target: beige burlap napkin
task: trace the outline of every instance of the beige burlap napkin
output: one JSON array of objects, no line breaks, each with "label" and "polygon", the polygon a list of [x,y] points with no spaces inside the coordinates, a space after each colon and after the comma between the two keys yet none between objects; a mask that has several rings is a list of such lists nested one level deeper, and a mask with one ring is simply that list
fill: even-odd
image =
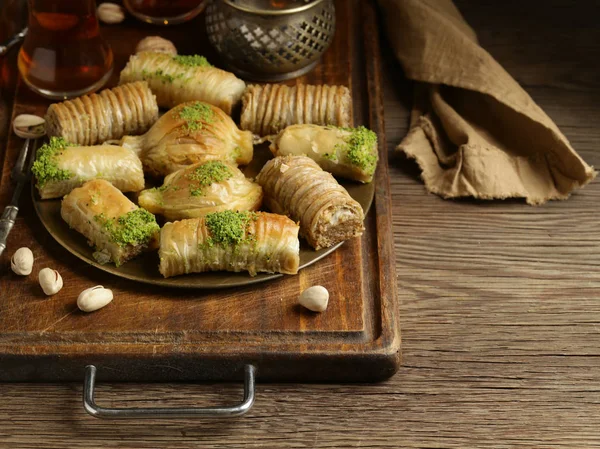
[{"label": "beige burlap napkin", "polygon": [[538,205],[552,199],[566,199],[573,190],[590,182],[597,173],[582,160],[556,125],[508,73],[478,43],[475,32],[468,26],[451,0],[379,0],[387,25],[388,36],[396,55],[401,62],[407,77],[416,81],[414,106],[409,133],[397,148],[415,159],[422,170],[422,177],[428,190],[445,198],[469,196],[482,199],[522,197],[530,204]]}]

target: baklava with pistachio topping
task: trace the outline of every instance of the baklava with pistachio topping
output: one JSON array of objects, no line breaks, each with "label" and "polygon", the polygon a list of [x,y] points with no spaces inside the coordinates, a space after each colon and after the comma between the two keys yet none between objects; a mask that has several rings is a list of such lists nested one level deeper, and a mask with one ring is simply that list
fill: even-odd
[{"label": "baklava with pistachio topping", "polygon": [[61,216],[68,225],[82,234],[87,238],[90,245],[95,247],[94,258],[100,263],[114,262],[118,266],[146,250],[155,249],[158,245],[158,238],[160,229],[153,214],[144,209],[137,206],[111,184],[104,180],[92,180],[75,189],[63,199],[61,206]]},{"label": "baklava with pistachio topping", "polygon": [[308,156],[319,164],[321,168],[337,176],[365,183],[372,182],[378,159],[377,135],[373,132],[364,127],[352,128],[343,128],[330,126],[309,125],[293,125],[286,128],[273,139],[270,149],[275,156],[298,155]]},{"label": "baklava with pistachio topping", "polygon": [[138,201],[140,205],[153,213],[162,215],[168,220],[175,220],[200,217],[211,213],[225,210],[252,211],[259,209],[262,202],[262,188],[257,184],[246,178],[238,168],[230,163],[218,161],[210,161],[203,163],[192,165],[171,174],[166,177],[161,187],[149,189],[141,192]]},{"label": "baklava with pistachio topping", "polygon": [[219,160],[238,165],[249,164],[253,155],[253,137],[251,132],[239,130],[233,120],[218,107],[199,101],[195,101],[182,104],[165,113],[146,134],[139,136],[125,136],[119,144],[137,153],[143,162],[145,171],[154,176],[165,176],[189,165],[212,160]]},{"label": "baklava with pistachio topping", "polygon": [[142,52],[132,56],[120,76],[120,84],[136,81],[147,81],[160,107],[171,108],[185,102],[197,100],[212,104],[231,114],[232,109],[240,99],[245,89],[245,83],[233,74],[212,66],[204,57],[197,55],[172,55],[164,53]]},{"label": "baklava with pistachio topping", "polygon": [[159,254],[160,258],[159,271],[165,278],[182,274],[212,271],[231,271],[235,272],[248,271],[252,277],[259,272],[273,272],[289,274],[297,274],[299,266],[299,254],[298,225],[285,216],[262,212],[247,212],[223,211],[209,214],[204,217],[179,221],[165,224],[161,231]]},{"label": "baklava with pistachio topping", "polygon": [[133,151],[119,146],[108,145],[88,146],[79,146],[71,145],[62,138],[52,137],[48,143],[39,148],[32,166],[32,172],[36,180],[36,186],[42,199],[57,198],[64,196],[77,187],[92,179],[100,178],[109,181],[118,189],[124,192],[133,192],[142,190],[144,186],[144,175],[141,161]]}]

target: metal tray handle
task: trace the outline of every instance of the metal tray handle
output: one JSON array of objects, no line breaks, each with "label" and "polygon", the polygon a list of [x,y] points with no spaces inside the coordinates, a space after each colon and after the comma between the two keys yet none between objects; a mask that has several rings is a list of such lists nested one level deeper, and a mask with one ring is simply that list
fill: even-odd
[{"label": "metal tray handle", "polygon": [[96,367],[92,365],[87,365],[85,371],[85,376],[83,396],[83,404],[85,411],[94,417],[105,419],[150,418],[184,418],[205,417],[209,418],[220,417],[235,417],[240,416],[248,412],[253,405],[255,398],[255,376],[256,368],[252,365],[245,365],[244,370],[245,374],[244,381],[244,397],[242,402],[236,405],[230,406],[215,406],[199,408],[190,407],[188,408],[106,408],[96,405],[94,398],[94,393],[96,373]]}]

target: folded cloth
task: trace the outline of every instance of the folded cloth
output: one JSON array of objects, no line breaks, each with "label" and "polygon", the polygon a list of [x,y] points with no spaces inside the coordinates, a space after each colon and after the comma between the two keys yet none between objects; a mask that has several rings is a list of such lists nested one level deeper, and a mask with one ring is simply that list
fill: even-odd
[{"label": "folded cloth", "polygon": [[566,199],[573,190],[590,182],[596,175],[595,171],[582,160],[556,125],[492,56],[479,46],[475,32],[469,27],[451,0],[378,0],[387,22],[387,30],[391,44],[408,78],[415,80],[415,100],[409,132],[397,148],[418,162],[427,189],[445,198],[470,196],[483,199],[522,197],[530,204],[538,205],[552,199]]}]

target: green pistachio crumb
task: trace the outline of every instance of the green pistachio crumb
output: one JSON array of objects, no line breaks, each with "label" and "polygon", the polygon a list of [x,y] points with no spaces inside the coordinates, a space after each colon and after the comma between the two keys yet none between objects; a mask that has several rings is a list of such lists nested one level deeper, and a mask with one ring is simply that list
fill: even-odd
[{"label": "green pistachio crumb", "polygon": [[185,73],[179,73],[175,75],[170,74],[164,72],[161,68],[153,72],[145,70],[142,71],[142,79],[145,80],[157,79],[164,84],[172,84],[176,80],[183,78],[185,75]]},{"label": "green pistachio crumb", "polygon": [[[336,153],[324,153],[323,156],[323,158],[333,161],[337,161],[337,158]],[[336,146],[337,148],[337,145]]]},{"label": "green pistachio crumb", "polygon": [[204,242],[198,245],[199,250],[203,250],[211,248],[214,246],[214,242],[212,238],[210,237],[208,237]]},{"label": "green pistachio crumb", "polygon": [[154,76],[160,79],[163,83],[163,84],[167,83],[171,83],[176,79],[171,75],[163,72],[163,70],[158,69],[160,70],[155,71],[153,75]]},{"label": "green pistachio crumb", "polygon": [[355,128],[346,128],[345,130],[350,131],[351,135],[346,140],[348,145],[347,156],[349,162],[370,174],[372,174],[375,170],[378,158],[377,153],[377,135],[372,131],[362,126]]},{"label": "green pistachio crumb", "polygon": [[148,189],[148,192],[151,194],[155,194],[160,193],[161,195],[158,196],[162,196],[162,194],[162,193],[166,191],[169,187],[168,185],[164,185],[160,187],[155,187]]},{"label": "green pistachio crumb", "polygon": [[247,242],[252,242],[256,240],[255,236],[249,233],[248,228],[248,224],[258,216],[255,212],[240,212],[227,210],[225,211],[212,213],[206,215],[205,220],[206,227],[210,233],[210,237],[213,243],[223,246],[232,246],[236,247],[241,244]]},{"label": "green pistachio crumb", "polygon": [[153,214],[142,208],[138,208],[126,214],[116,218],[109,218],[102,214],[95,216],[94,219],[99,222],[109,235],[112,241],[120,246],[133,245],[142,245],[147,243],[156,232],[160,229]]},{"label": "green pistachio crumb", "polygon": [[41,188],[50,181],[60,181],[69,179],[73,177],[73,172],[59,168],[58,163],[58,158],[68,146],[73,146],[60,137],[51,137],[50,142],[39,148],[36,155],[36,159],[32,166],[32,172],[36,178],[38,186]]},{"label": "green pistachio crumb", "polygon": [[187,122],[184,127],[187,131],[192,132],[197,131],[203,128],[204,124],[211,123],[214,119],[214,113],[210,105],[198,101],[184,107],[179,111],[179,117]]},{"label": "green pistachio crumb", "polygon": [[187,178],[193,183],[190,183],[190,194],[193,196],[199,196],[203,194],[203,188],[208,186],[216,182],[220,182],[229,179],[233,176],[232,170],[225,164],[219,161],[209,161],[198,167],[192,172],[187,175]]},{"label": "green pistachio crumb", "polygon": [[202,56],[195,54],[197,55],[178,55],[173,57],[173,60],[179,64],[188,67],[205,67],[203,68],[213,67],[207,60],[204,56]]}]

